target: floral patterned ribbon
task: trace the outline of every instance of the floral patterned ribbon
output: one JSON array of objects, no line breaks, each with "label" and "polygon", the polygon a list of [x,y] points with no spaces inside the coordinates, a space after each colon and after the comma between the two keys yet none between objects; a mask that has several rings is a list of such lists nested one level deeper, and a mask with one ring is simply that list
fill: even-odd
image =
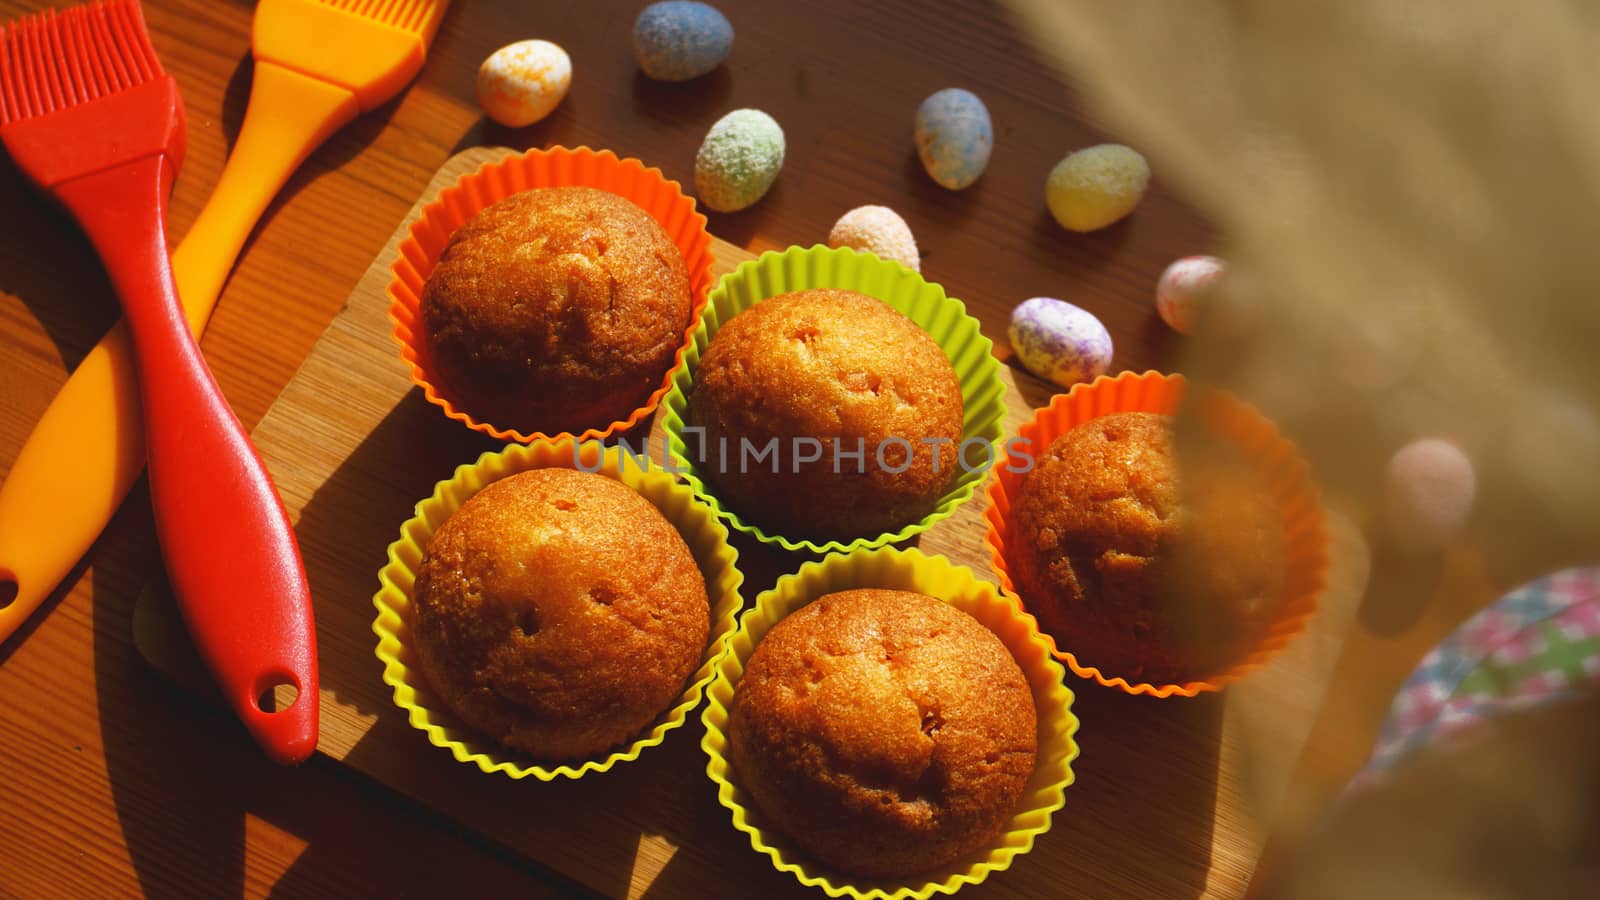
[{"label": "floral patterned ribbon", "polygon": [[1396,695],[1372,758],[1353,786],[1370,782],[1414,749],[1431,742],[1456,739],[1496,713],[1555,701],[1600,684],[1600,565],[1573,568],[1545,577],[1515,590],[1469,619],[1426,656]]}]

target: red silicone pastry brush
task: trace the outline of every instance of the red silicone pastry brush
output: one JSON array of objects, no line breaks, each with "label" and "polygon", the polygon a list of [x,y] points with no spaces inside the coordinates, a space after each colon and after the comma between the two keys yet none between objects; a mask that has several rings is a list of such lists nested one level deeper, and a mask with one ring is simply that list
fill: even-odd
[{"label": "red silicone pastry brush", "polygon": [[[137,362],[156,526],[172,585],[196,644],[233,708],[269,755],[282,763],[308,758],[317,743],[318,677],[309,591],[288,517],[263,466],[212,377],[186,323],[173,282],[164,226],[167,196],[182,159],[186,137],[180,92],[153,52],[137,0],[105,0],[56,13],[46,12],[0,28],[0,139],[19,168],[74,216],[99,254],[122,303]],[[261,710],[257,700],[282,683],[295,685],[296,701],[278,713]]]}]

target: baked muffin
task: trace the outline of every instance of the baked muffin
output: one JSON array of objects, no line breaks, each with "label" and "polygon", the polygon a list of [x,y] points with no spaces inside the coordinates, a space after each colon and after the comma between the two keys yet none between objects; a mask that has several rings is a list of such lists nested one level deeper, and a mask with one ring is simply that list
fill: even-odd
[{"label": "baked muffin", "polygon": [[458,406],[480,420],[525,432],[576,433],[623,419],[647,400],[669,370],[690,320],[692,294],[682,254],[655,219],[631,201],[607,191],[585,187],[550,187],[519,192],[487,207],[453,234],[428,278],[420,300],[421,337],[428,367],[437,387]]},{"label": "baked muffin", "polygon": [[[894,530],[931,512],[956,474],[964,419],[960,384],[952,363],[935,341],[907,317],[877,299],[850,290],[814,289],[773,296],[738,314],[717,331],[697,369],[687,407],[687,424],[704,428],[704,456],[696,461],[724,503],[751,522],[791,535],[822,539],[849,538]],[[692,436],[685,440],[692,459],[699,443]],[[775,452],[763,460],[758,455],[774,440]]]},{"label": "baked muffin", "polygon": [[733,776],[771,825],[818,860],[847,874],[871,878],[899,878],[936,869],[990,843],[1010,819],[1033,771],[1037,747],[1037,714],[1027,680],[1002,641],[969,615],[926,594],[866,588],[825,595],[784,618],[768,632],[751,657],[732,699],[728,735]]},{"label": "baked muffin", "polygon": [[419,567],[414,589],[413,637],[423,673],[445,704],[470,726],[502,744],[548,760],[578,759],[602,753],[635,737],[673,703],[703,659],[709,628],[709,600],[695,558],[677,531],[647,499],[612,478],[568,469],[550,468],[518,473],[490,484],[467,501],[434,533]]},{"label": "baked muffin", "polygon": [[1281,599],[1286,567],[1286,541],[1277,504],[1243,462],[1223,452],[1185,470],[1180,480],[1170,417],[1134,411],[1104,416],[1085,422],[1053,441],[1023,480],[1014,506],[1010,564],[1024,603],[1062,648],[1108,675],[1156,684],[1179,683],[1206,678],[1239,661],[1262,635]]}]

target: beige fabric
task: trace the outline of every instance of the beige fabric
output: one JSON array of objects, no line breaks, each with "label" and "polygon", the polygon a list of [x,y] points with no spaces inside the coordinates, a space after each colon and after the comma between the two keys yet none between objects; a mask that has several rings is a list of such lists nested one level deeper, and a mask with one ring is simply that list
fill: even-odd
[{"label": "beige fabric", "polygon": [[1157,176],[1213,217],[1227,237],[1226,316],[1213,316],[1187,344],[1184,372],[1218,380],[1257,402],[1305,446],[1327,488],[1361,515],[1375,508],[1382,464],[1407,439],[1429,434],[1453,437],[1476,459],[1482,484],[1478,537],[1501,570],[1530,577],[1600,546],[1600,368],[1595,347],[1600,330],[1600,7],[1573,0],[1011,0],[1024,27],[1106,117],[1113,136],[1148,154]]}]

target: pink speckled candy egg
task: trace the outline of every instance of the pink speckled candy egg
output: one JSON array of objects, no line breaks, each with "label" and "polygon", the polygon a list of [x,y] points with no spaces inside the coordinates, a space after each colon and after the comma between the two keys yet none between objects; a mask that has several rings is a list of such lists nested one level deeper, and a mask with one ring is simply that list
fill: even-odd
[{"label": "pink speckled candy egg", "polygon": [[872,253],[881,258],[898,262],[915,272],[920,270],[920,255],[912,232],[905,220],[890,208],[878,205],[867,205],[850,210],[837,221],[831,230],[828,239],[829,246],[836,248],[844,247]]},{"label": "pink speckled candy egg", "polygon": [[1180,333],[1189,334],[1194,325],[1197,305],[1226,272],[1225,262],[1217,257],[1200,255],[1181,258],[1168,266],[1159,280],[1156,293],[1156,304],[1158,313],[1164,322]]},{"label": "pink speckled candy egg", "polygon": [[1009,340],[1020,361],[1031,372],[1063,388],[1094,379],[1108,370],[1113,354],[1111,335],[1094,315],[1072,304],[1054,298],[1034,297],[1018,305],[1012,313],[1009,330]]},{"label": "pink speckled candy egg", "polygon": [[570,57],[560,46],[545,40],[524,40],[503,47],[491,54],[482,64],[477,75],[476,86],[479,103],[490,118],[506,127],[519,128],[532,124],[548,116],[565,97],[570,86],[572,71]]},{"label": "pink speckled candy egg", "polygon": [[1462,450],[1448,441],[1436,438],[1425,438],[1410,443],[1395,453],[1388,465],[1385,484],[1386,533],[1397,548],[1416,553],[1438,551],[1447,546],[1463,528],[1471,511],[1476,490],[1476,478],[1473,464]]}]

